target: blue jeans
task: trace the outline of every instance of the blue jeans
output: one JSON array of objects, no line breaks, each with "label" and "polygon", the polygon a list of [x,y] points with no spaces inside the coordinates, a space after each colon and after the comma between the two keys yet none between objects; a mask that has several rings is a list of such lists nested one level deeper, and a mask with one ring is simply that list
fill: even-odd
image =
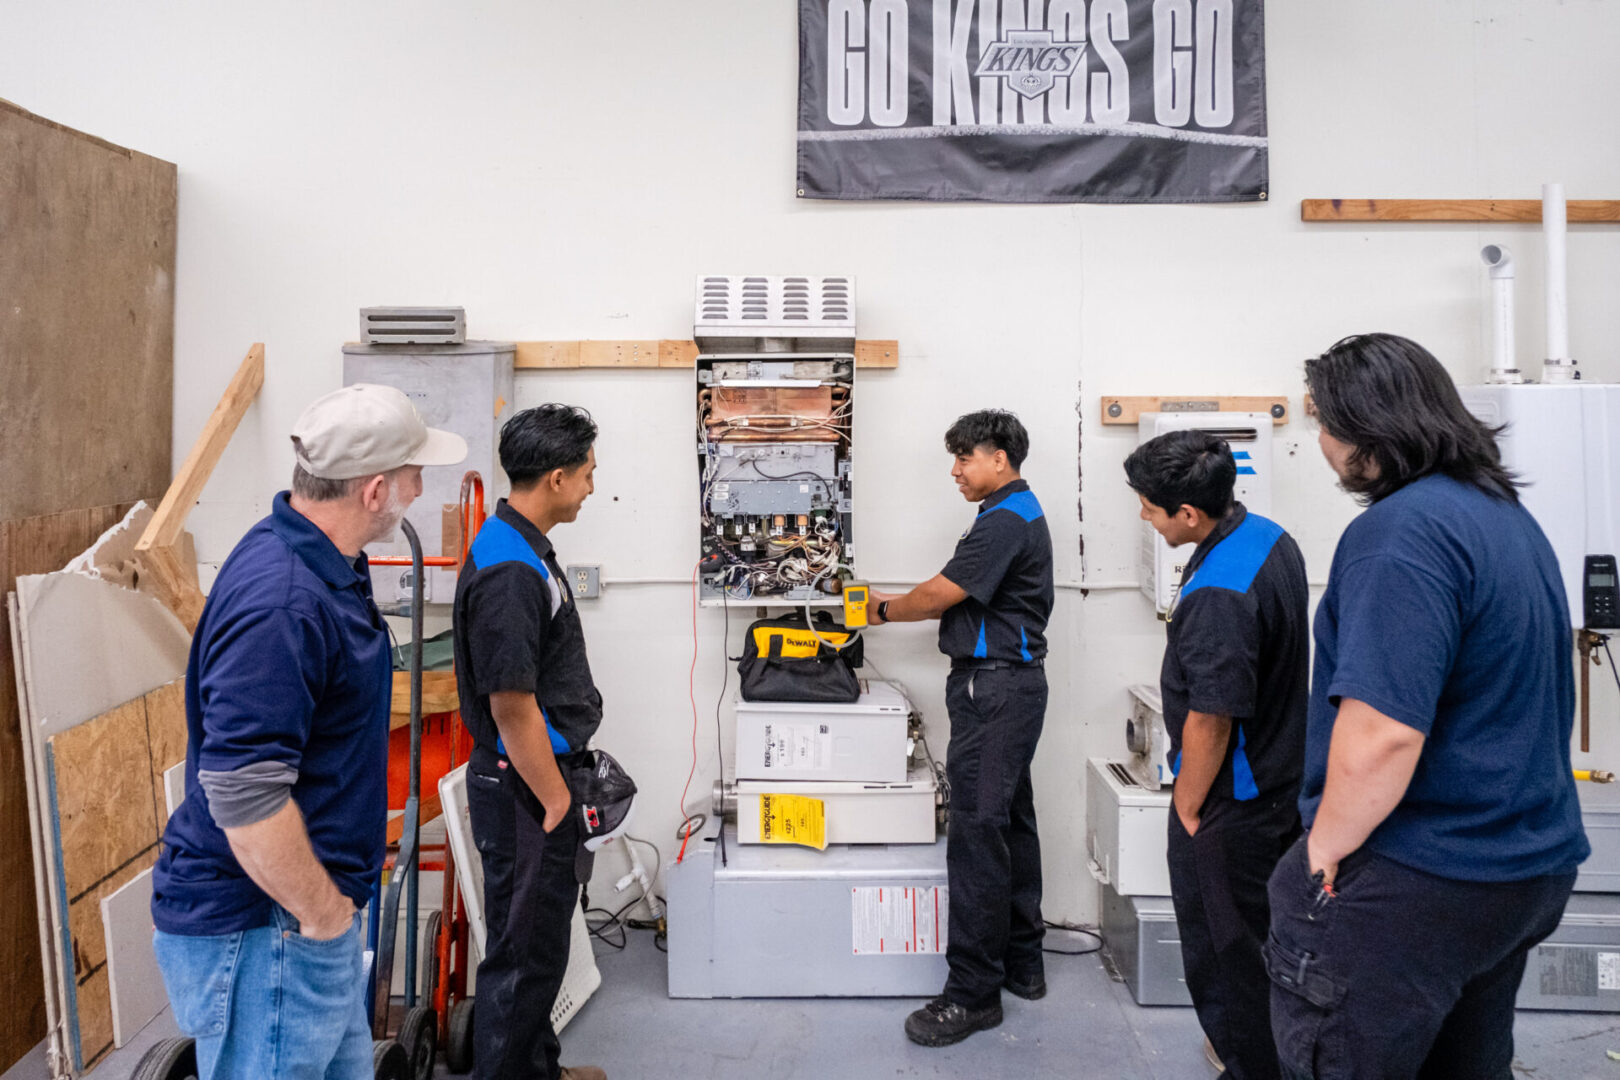
[{"label": "blue jeans", "polygon": [[223,935],[193,936],[155,932],[154,948],[180,1032],[195,1039],[200,1080],[372,1080],[372,1036],[365,1019],[363,952],[358,913],[348,931],[334,939],[321,941],[300,936],[296,919],[277,905],[271,925]]}]

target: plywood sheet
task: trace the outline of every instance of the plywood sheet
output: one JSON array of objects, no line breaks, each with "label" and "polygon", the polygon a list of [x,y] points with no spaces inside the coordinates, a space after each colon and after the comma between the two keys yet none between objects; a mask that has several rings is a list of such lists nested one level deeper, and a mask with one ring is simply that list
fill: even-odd
[{"label": "plywood sheet", "polygon": [[113,1049],[113,1029],[109,974],[105,964],[78,984],[76,990],[80,1045],[84,1063],[84,1071],[88,1072]]},{"label": "plywood sheet", "polygon": [[160,837],[169,817],[163,776],[171,767],[185,762],[188,736],[186,718],[183,680],[177,680],[147,694],[145,698],[157,831]]},{"label": "plywood sheet", "polygon": [[114,1041],[120,1048],[167,1006],[166,994],[153,949],[153,926],[150,913],[152,894],[152,874],[149,868],[143,870],[126,884],[103,899],[100,905],[102,920],[106,933],[107,967],[109,975]]},{"label": "plywood sheet", "polygon": [[70,906],[112,874],[117,873],[152,847],[158,837],[144,698],[135,700],[50,738],[64,886]]},{"label": "plywood sheet", "polygon": [[0,262],[0,355],[6,358],[0,416],[8,463],[0,480],[0,520],[13,520],[161,495],[171,478],[174,278],[177,203],[176,166],[63,127],[0,100],[0,235],[5,237],[5,257]]},{"label": "plywood sheet", "polygon": [[29,635],[25,660],[33,693],[29,704],[34,722],[47,735],[59,733],[184,675],[191,638],[179,620],[154,597],[73,572],[20,576],[16,586]]}]

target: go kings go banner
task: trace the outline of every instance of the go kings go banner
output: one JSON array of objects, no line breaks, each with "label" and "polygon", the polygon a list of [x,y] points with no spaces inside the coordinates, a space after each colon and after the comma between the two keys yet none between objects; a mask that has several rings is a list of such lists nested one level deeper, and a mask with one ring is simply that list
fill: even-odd
[{"label": "go kings go banner", "polygon": [[1263,0],[800,0],[799,195],[810,198],[1022,202],[1222,202],[1264,200],[1268,184]]}]

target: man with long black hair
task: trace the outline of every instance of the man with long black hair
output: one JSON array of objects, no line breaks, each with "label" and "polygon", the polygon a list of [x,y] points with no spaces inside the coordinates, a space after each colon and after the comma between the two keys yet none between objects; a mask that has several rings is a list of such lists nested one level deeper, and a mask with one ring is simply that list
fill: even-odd
[{"label": "man with long black hair", "polygon": [[1195,543],[1167,621],[1167,643],[1161,670],[1162,702],[1175,778],[1166,849],[1187,986],[1211,1048],[1233,1080],[1274,1080],[1281,1074],[1267,1018],[1269,987],[1261,951],[1269,923],[1266,881],[1300,830],[1297,806],[1305,731],[1308,661],[1308,590],[1303,559],[1295,540],[1276,523],[1249,511],[1234,498],[1237,465],[1228,442],[1206,431],[1169,432],[1143,444],[1124,462],[1128,483],[1139,496],[1142,517],[1173,546]]},{"label": "man with long black hair", "polygon": [[1345,488],[1368,506],[1340,539],[1315,622],[1316,650],[1300,808],[1309,833],[1283,858],[1269,884],[1273,931],[1265,953],[1272,982],[1272,1024],[1286,1076],[1509,1078],[1514,1006],[1529,950],[1556,928],[1580,864],[1589,853],[1571,771],[1570,739],[1574,704],[1571,623],[1556,557],[1542,531],[1519,501],[1490,429],[1466,410],[1449,375],[1428,351],[1403,337],[1375,333],[1344,339],[1305,366],[1324,455]]},{"label": "man with long black hair", "polygon": [[555,526],[574,521],[594,486],[596,425],[584,409],[551,403],[517,413],[502,428],[498,455],[513,488],[477,535],[458,577],[452,632],[462,716],[476,744],[468,758],[467,789],[472,831],[483,865],[486,936],[474,1020],[474,1074],[484,1080],[605,1080],[601,1069],[559,1066],[560,1042],[549,1018],[567,968],[573,914],[580,897],[580,827],[563,769],[581,764],[602,716],[602,701],[592,679],[579,615],[550,538]]},{"label": "man with long black hair", "polygon": [[964,498],[980,506],[943,571],[901,597],[872,591],[872,624],[939,619],[939,649],[952,659],[945,697],[952,727],[946,768],[952,796],[947,840],[949,977],[941,995],[909,1016],[904,1026],[910,1040],[925,1046],[945,1046],[1002,1023],[1001,989],[1032,1001],[1046,994],[1043,963],[1042,876],[1030,767],[1044,721],[1047,699],[1045,630],[1054,600],[1052,546],[1043,510],[1019,472],[1030,446],[1026,430],[1010,411],[985,410],[961,416],[945,434],[945,447],[954,459],[951,474]]}]

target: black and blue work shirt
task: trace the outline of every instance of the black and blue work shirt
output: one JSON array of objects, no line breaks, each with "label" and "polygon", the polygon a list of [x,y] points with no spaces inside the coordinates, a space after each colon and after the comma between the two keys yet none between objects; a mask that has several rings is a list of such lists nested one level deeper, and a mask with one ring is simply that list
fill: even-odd
[{"label": "black and blue work shirt", "polygon": [[1302,773],[1308,697],[1309,632],[1307,583],[1303,558],[1295,541],[1277,523],[1248,511],[1238,502],[1195,550],[1184,571],[1180,591],[1167,617],[1167,645],[1161,669],[1161,693],[1173,771],[1179,771],[1183,731],[1189,711],[1231,716],[1232,726],[1224,761],[1212,787],[1206,814],[1224,800],[1249,801],[1263,796],[1295,798]]},{"label": "black and blue work shirt", "polygon": [[948,609],[940,619],[939,650],[956,661],[982,660],[1028,663],[1043,659],[1047,651],[1045,632],[1054,601],[1052,543],[1043,510],[1024,479],[1006,484],[981,501],[975,520],[959,540],[955,552],[941,574],[969,594],[966,599]]},{"label": "black and blue work shirt", "polygon": [[270,924],[272,900],[249,878],[232,853],[222,828],[260,821],[291,798],[300,810],[313,852],[346,897],[363,905],[382,868],[385,844],[391,668],[388,630],[372,599],[366,555],[348,560],[318,527],[291,507],[287,492],[276,495],[271,513],[244,536],[220,569],[194,636],[186,678],[188,738],[185,799],[167,824],[153,880],[152,914],[156,928],[177,935],[219,935]]},{"label": "black and blue work shirt", "polygon": [[545,719],[553,751],[560,754],[583,750],[601,722],[602,702],[591,675],[579,614],[549,539],[530,521],[500,499],[495,514],[481,527],[459,574],[453,614],[453,639],[462,717],[478,746],[504,755],[505,750],[490,709],[490,694],[520,690],[533,693]]}]

